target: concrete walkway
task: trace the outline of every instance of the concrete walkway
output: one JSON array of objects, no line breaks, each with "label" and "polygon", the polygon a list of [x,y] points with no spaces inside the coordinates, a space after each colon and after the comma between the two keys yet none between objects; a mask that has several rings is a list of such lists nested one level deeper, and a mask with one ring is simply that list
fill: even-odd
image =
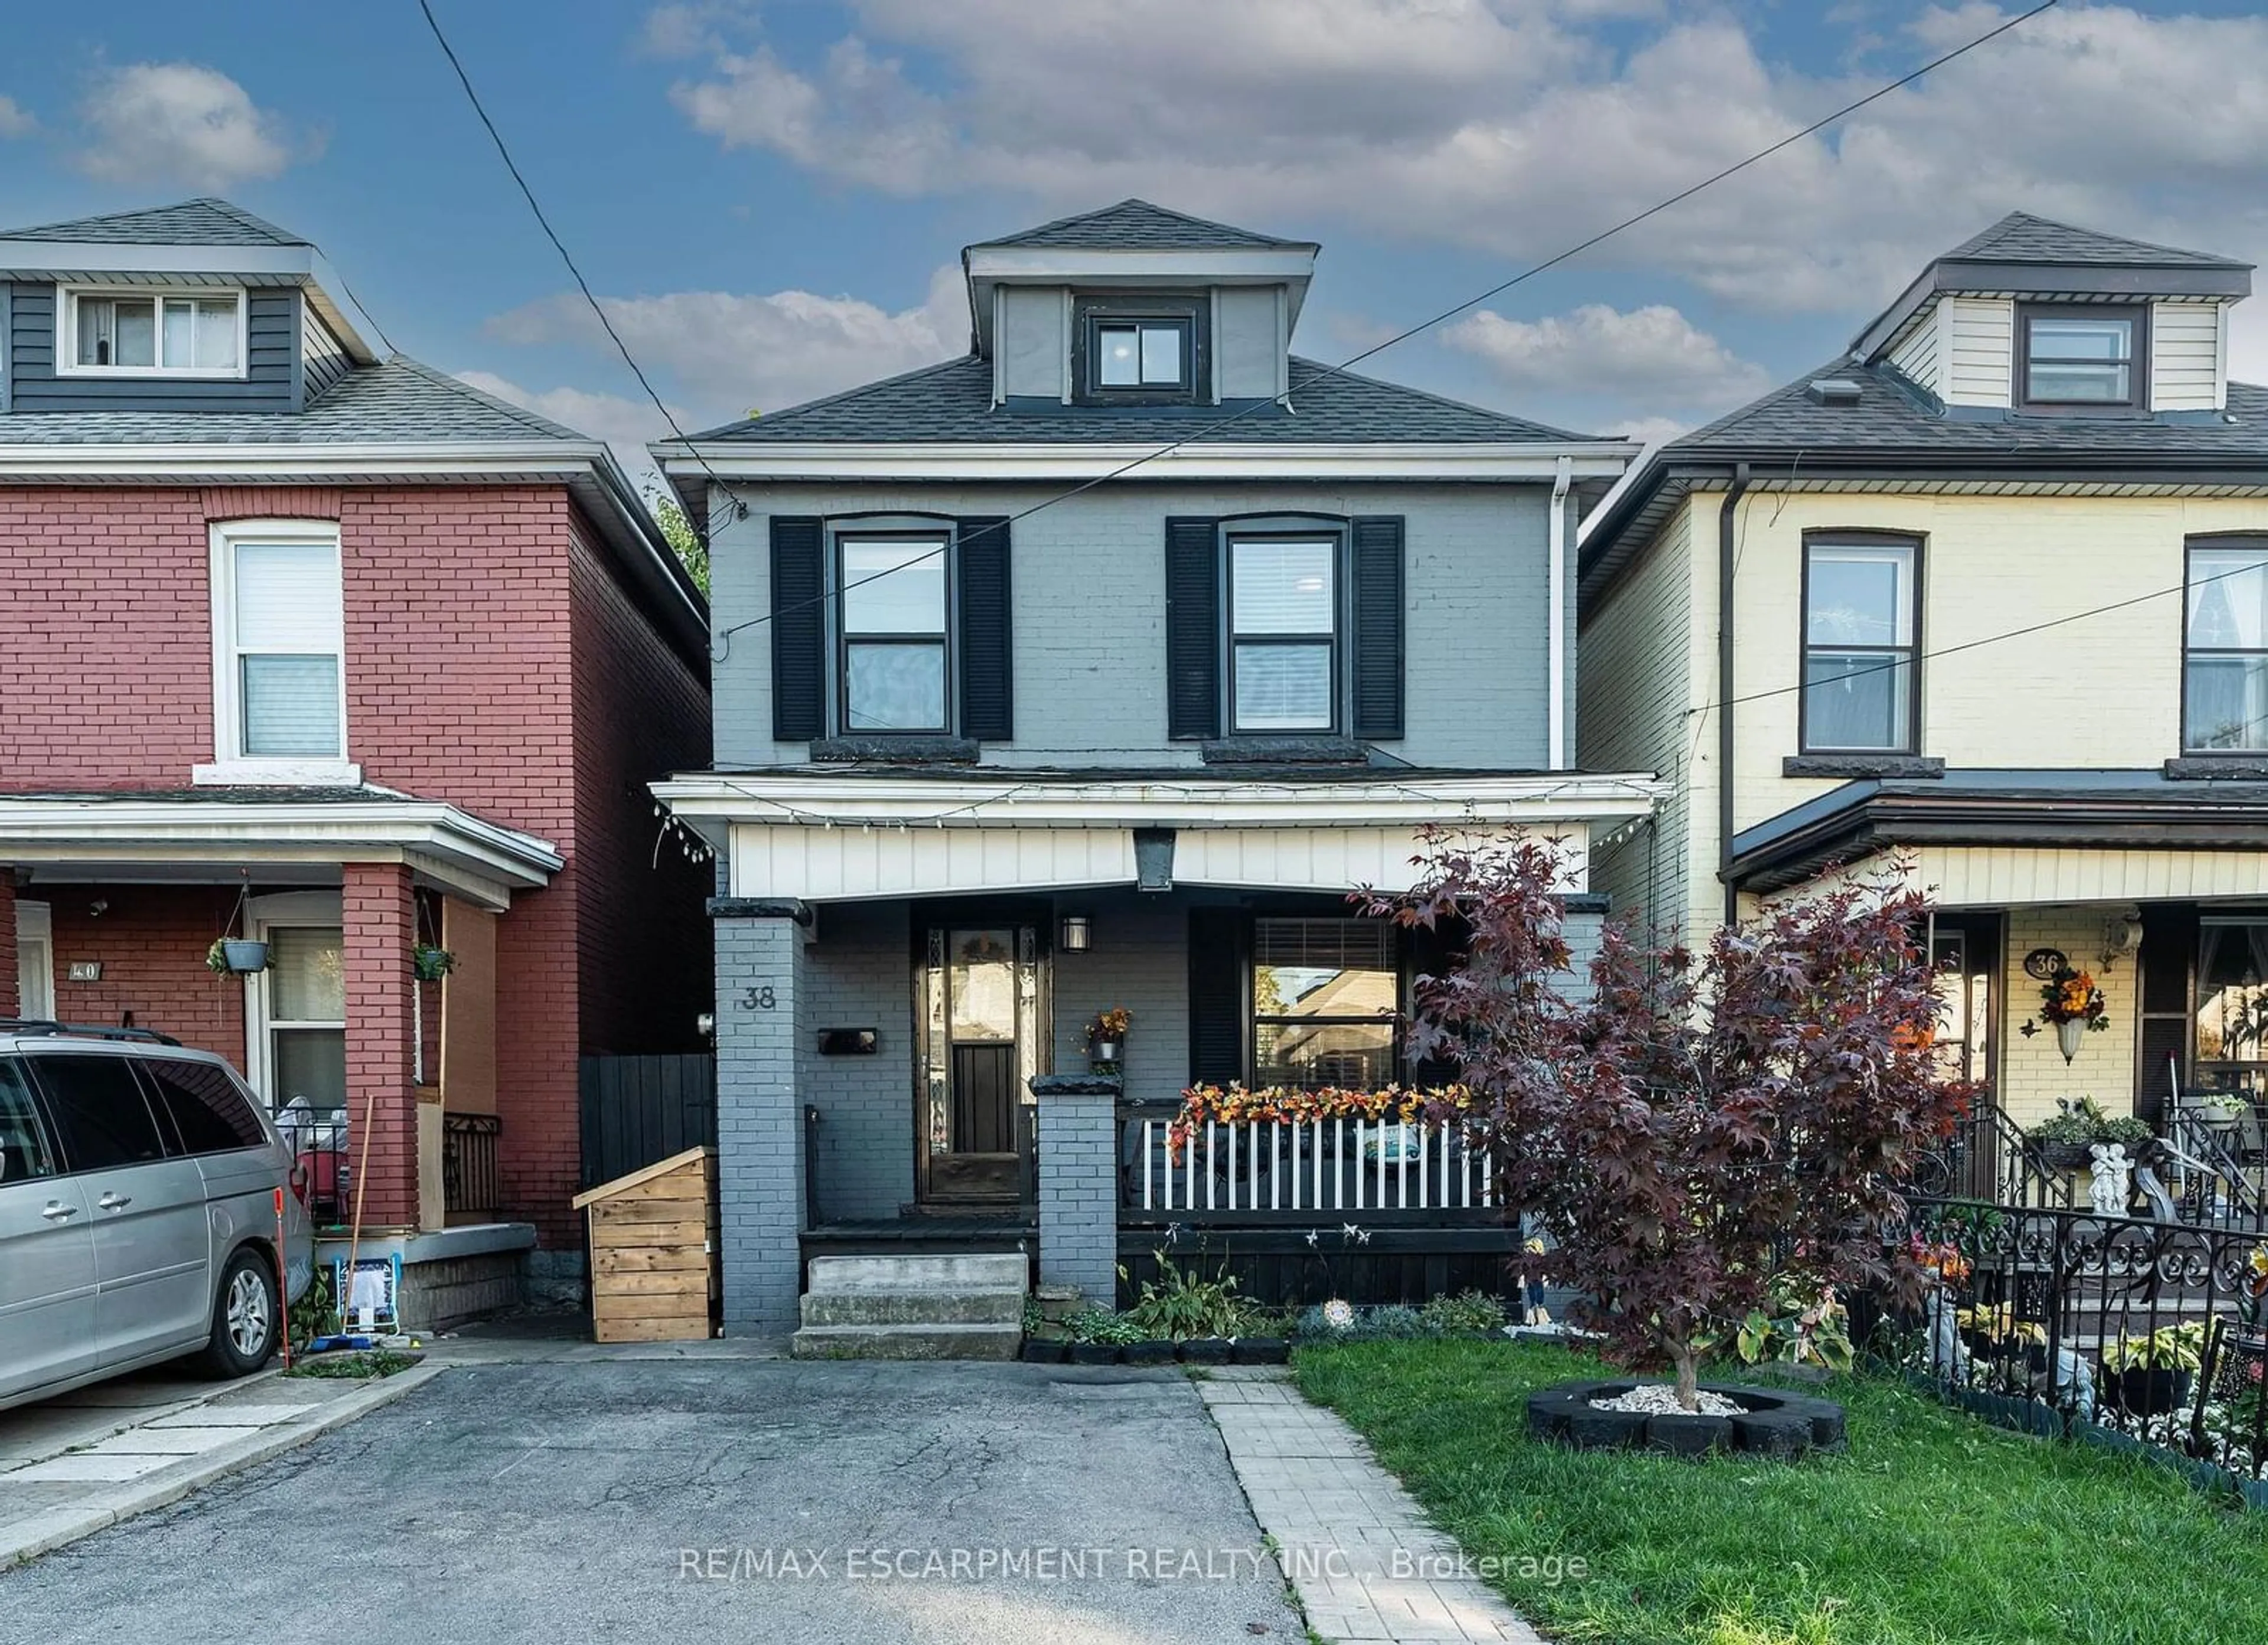
[{"label": "concrete walkway", "polygon": [[275,1368],[232,1382],[184,1380],[163,1370],[107,1381],[47,1401],[0,1413],[0,1571],[180,1498],[189,1492],[298,1445],[401,1395],[438,1372],[420,1366],[387,1378],[367,1381],[281,1377]]},{"label": "concrete walkway", "polygon": [[1362,1436],[1336,1415],[1308,1404],[1285,1377],[1216,1377],[1197,1384],[1258,1522],[1279,1546],[1278,1560],[1302,1602],[1311,1630],[1330,1641],[1485,1641],[1541,1645],[1540,1636],[1469,1569],[1454,1541],[1432,1527],[1401,1484],[1377,1465]]}]

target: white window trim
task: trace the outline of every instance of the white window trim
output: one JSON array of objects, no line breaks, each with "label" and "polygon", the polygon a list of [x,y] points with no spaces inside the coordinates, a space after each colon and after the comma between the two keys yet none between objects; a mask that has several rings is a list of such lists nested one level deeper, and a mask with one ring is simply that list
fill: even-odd
[{"label": "white window trim", "polygon": [[[247,1082],[271,1114],[276,1111],[271,1033],[275,1027],[344,1030],[348,1025],[344,1017],[336,1022],[292,1019],[279,1021],[271,1010],[271,973],[264,972],[254,976],[246,992],[246,1043],[245,1070]],[[247,930],[255,940],[270,941],[277,927],[343,928],[343,899],[342,892],[318,890],[270,894],[249,900],[245,913]]]},{"label": "white window trim", "polygon": [[[103,285],[58,286],[56,295],[55,368],[57,376],[102,378],[151,378],[232,381],[248,380],[248,295],[244,288]],[[81,297],[215,299],[232,296],[236,303],[237,364],[233,371],[192,367],[89,365],[77,362],[77,303]],[[157,319],[160,333],[158,349],[162,354],[162,309]]]},{"label": "white window trim", "polygon": [[[215,753],[214,763],[193,767],[192,782],[200,786],[256,783],[318,786],[360,784],[362,769],[345,756],[350,744],[347,712],[347,673],[343,629],[343,570],[338,525],[330,521],[268,519],[218,523],[209,527],[209,580],[210,588]],[[340,570],[341,634],[338,675],[341,755],[335,759],[247,755],[242,749],[241,706],[234,643],[233,550],[239,545],[269,542],[295,545],[327,543]]]},{"label": "white window trim", "polygon": [[[50,903],[20,900],[16,905],[18,949],[14,959],[19,977],[18,1016],[27,1019],[52,1018],[55,1014],[52,912]],[[40,987],[36,995],[20,987],[27,961],[35,960]]]}]

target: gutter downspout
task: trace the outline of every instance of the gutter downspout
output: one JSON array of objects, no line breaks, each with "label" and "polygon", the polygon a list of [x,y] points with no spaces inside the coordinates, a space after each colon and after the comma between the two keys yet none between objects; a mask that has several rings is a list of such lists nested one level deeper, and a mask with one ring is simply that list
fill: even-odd
[{"label": "gutter downspout", "polygon": [[1566,655],[1567,651],[1565,502],[1572,481],[1572,457],[1563,454],[1558,457],[1551,496],[1549,526],[1549,602],[1548,767],[1554,772],[1568,768],[1566,727]]},{"label": "gutter downspout", "polygon": [[1723,923],[1729,928],[1738,923],[1739,893],[1728,877],[1734,828],[1734,632],[1735,511],[1749,483],[1749,465],[1743,461],[1736,463],[1734,481],[1720,507],[1719,525],[1718,632],[1718,717],[1719,874],[1725,883]]}]

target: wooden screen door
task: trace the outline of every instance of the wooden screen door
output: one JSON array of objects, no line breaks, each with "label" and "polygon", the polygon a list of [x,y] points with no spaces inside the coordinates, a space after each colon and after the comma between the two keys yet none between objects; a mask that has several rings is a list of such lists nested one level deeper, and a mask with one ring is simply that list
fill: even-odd
[{"label": "wooden screen door", "polygon": [[917,1196],[924,1204],[1012,1206],[1021,1196],[1029,1128],[1020,1122],[1029,1097],[1027,1081],[1041,1070],[1042,978],[1035,927],[933,927],[928,931],[920,985],[922,1036]]}]

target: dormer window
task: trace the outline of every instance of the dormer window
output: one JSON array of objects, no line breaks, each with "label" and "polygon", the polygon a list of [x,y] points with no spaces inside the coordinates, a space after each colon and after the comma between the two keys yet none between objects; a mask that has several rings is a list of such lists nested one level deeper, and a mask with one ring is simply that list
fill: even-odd
[{"label": "dormer window", "polygon": [[1073,336],[1074,377],[1079,400],[1087,403],[1190,403],[1205,399],[1206,351],[1200,303],[1193,297],[1094,297],[1078,300]]},{"label": "dormer window", "polygon": [[63,374],[211,378],[236,378],[244,375],[246,307],[242,290],[189,293],[104,288],[62,292],[62,331],[56,359]]},{"label": "dormer window", "polygon": [[2141,406],[2142,375],[2136,364],[2146,357],[2146,310],[2139,307],[2058,306],[2028,305],[2020,308],[2020,403],[2026,408],[2138,408]]}]

